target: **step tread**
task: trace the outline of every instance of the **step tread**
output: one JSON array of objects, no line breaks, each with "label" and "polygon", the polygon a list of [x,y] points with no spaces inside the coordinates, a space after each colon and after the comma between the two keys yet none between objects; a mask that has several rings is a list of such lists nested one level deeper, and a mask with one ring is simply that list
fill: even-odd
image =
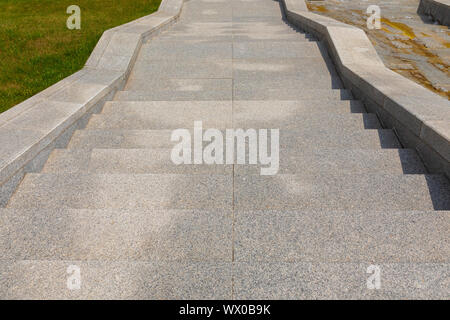
[{"label": "step tread", "polygon": [[[314,148],[327,148],[334,147],[359,149],[399,148],[401,147],[395,134],[391,129],[365,130],[360,130],[341,128],[339,132],[335,132],[328,130],[312,130],[305,128],[301,128],[296,131],[292,130],[284,130],[280,132],[280,149],[288,148],[302,152],[302,150],[311,148],[311,141],[314,141]],[[67,147],[69,149],[117,148],[121,149],[128,148],[172,148],[174,144],[170,140],[172,130],[135,130],[113,129],[103,130],[92,129],[88,130],[76,130]]]},{"label": "step tread", "polygon": [[217,107],[222,108],[233,106],[233,113],[242,113],[244,112],[253,113],[257,110],[271,112],[274,108],[280,113],[292,112],[304,115],[321,112],[354,113],[365,113],[365,109],[363,103],[358,100],[345,100],[335,101],[315,99],[309,100],[287,101],[240,101],[236,100],[232,101],[107,101],[104,106],[101,114],[122,112],[127,113],[131,112],[138,113],[146,113],[150,112],[154,109],[159,110],[172,111],[168,108],[176,108],[187,109],[197,108],[202,109],[209,108],[213,110]]},{"label": "step tread", "polygon": [[134,208],[141,207],[183,209],[230,208],[234,198],[234,208],[239,210],[282,209],[296,209],[300,210],[317,209],[355,210],[372,209],[375,205],[377,210],[445,210],[450,208],[450,184],[444,175],[400,175],[378,174],[330,174],[312,173],[311,176],[279,174],[275,176],[237,175],[233,179],[232,175],[113,174],[27,174],[16,192],[9,201],[8,206],[22,208],[39,207],[54,208],[60,207],[77,208]]},{"label": "step tread", "polygon": [[348,211],[344,212],[322,211],[237,211],[233,216],[230,210],[104,210],[51,209],[34,208],[30,209],[0,209],[0,247],[3,259],[30,260],[95,260],[112,261],[116,260],[139,261],[188,261],[192,262],[211,261],[231,262],[233,250],[235,262],[331,262],[336,263],[376,261],[380,263],[450,263],[450,245],[447,231],[450,226],[450,211],[373,212],[369,211]]},{"label": "step tread", "polygon": [[234,203],[237,210],[281,209],[288,210],[328,209],[341,210],[375,210],[380,211],[417,210],[450,210],[450,183],[444,175],[400,175],[378,174],[334,174],[315,172],[310,176],[302,175],[280,174],[273,176],[263,176],[243,174],[234,177]]},{"label": "step tread", "polygon": [[[335,101],[344,100],[352,100],[352,95],[350,90],[340,89],[304,89],[300,90],[298,88],[279,88],[271,89],[272,84],[270,80],[260,84],[250,84],[245,81],[241,83],[234,83],[234,88],[235,94],[233,100],[309,100],[320,97],[320,100],[331,100]],[[117,91],[115,98],[116,101],[137,101],[160,100],[187,100],[189,97],[193,100],[232,100],[232,92],[220,92],[217,95],[209,92],[199,91],[178,91],[175,89],[168,88],[154,92],[151,90],[139,90]]]},{"label": "step tread", "polygon": [[[12,261],[0,260],[0,293],[3,299],[146,299],[154,300],[169,299],[231,299],[232,283],[232,269],[228,263],[214,262],[181,262],[147,261],[143,262],[129,261],[71,261],[16,260]],[[67,280],[70,275],[67,270],[69,266],[79,266],[81,277],[81,285],[80,290],[69,290],[67,286]]]},{"label": "step tread", "polygon": [[33,260],[81,260],[174,261],[227,261],[232,262],[232,210],[226,210],[119,210],[44,209],[34,208],[32,209],[0,209],[0,249],[2,253],[2,259]]},{"label": "step tread", "polygon": [[[194,263],[190,262],[173,262],[149,261],[145,262],[125,261],[86,261],[2,260],[0,264],[1,293],[3,298],[8,299],[160,299],[168,300],[194,299],[270,299],[438,299],[448,299],[449,264],[421,263],[379,264],[382,276],[382,284],[380,290],[369,290],[367,286],[368,268],[374,262],[358,263],[285,263],[281,262],[265,263],[256,262],[252,263],[238,262],[231,263],[209,262]],[[68,290],[66,280],[69,276],[67,270],[70,265],[75,265],[80,268],[82,279],[80,290]]]},{"label": "step tread", "polygon": [[86,128],[107,129],[133,129],[137,130],[193,128],[195,121],[202,121],[204,128],[228,129],[233,128],[274,128],[282,130],[294,129],[298,127],[316,129],[337,131],[343,127],[355,129],[382,129],[376,115],[367,113],[351,113],[347,114],[318,111],[319,112],[309,112],[306,108],[302,110],[294,109],[290,111],[281,109],[282,113],[277,107],[269,108],[261,108],[258,113],[254,114],[257,108],[235,108],[229,103],[212,102],[204,105],[182,103],[174,105],[166,104],[145,109],[138,108],[134,111],[132,107],[122,111],[94,114],[89,121]]},{"label": "step tread", "polygon": [[27,174],[16,192],[11,198],[7,207],[26,208],[38,207],[47,208],[73,208],[77,209],[88,208],[96,209],[107,208],[125,209],[130,208],[159,208],[182,209],[232,208],[232,175],[184,175],[154,174],[68,174]]},{"label": "step tread", "polygon": [[95,149],[88,151],[81,149],[58,149],[53,151],[41,172],[44,173],[71,173],[80,172],[122,174],[216,174],[232,174],[233,170],[233,165],[175,165],[171,159],[171,148],[163,149]]},{"label": "step tread", "polygon": [[288,262],[358,262],[375,261],[379,263],[410,263],[415,262],[432,263],[450,263],[450,239],[448,233],[450,226],[450,211],[410,211],[406,212],[386,211],[324,211],[239,211],[235,213],[234,252],[235,261],[252,262],[260,261],[271,262],[283,261]]},{"label": "step tread", "polygon": [[[231,165],[175,165],[171,160],[171,148],[162,149],[95,149],[88,151],[81,149],[55,149],[50,156],[41,173],[80,172],[103,173],[172,173],[198,174],[210,173],[223,174],[232,172],[233,168]],[[313,149],[300,153],[285,149],[280,150],[280,173],[312,174],[312,172],[369,173],[376,173],[374,172],[397,174],[427,173],[415,151],[411,149],[382,149],[378,150],[364,149],[336,149]],[[260,165],[235,165],[234,170],[238,173],[260,174]]]}]

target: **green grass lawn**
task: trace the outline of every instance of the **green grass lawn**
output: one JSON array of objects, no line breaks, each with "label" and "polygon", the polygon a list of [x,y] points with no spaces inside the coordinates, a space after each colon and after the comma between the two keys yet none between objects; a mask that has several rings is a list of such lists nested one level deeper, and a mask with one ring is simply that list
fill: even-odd
[{"label": "green grass lawn", "polygon": [[[0,0],[0,112],[3,112],[82,68],[93,49],[104,31],[112,27],[117,26],[143,16],[150,14],[158,9],[161,0]],[[66,26],[66,21],[69,16],[66,12],[67,7],[74,4],[81,8],[81,30],[69,30]]]}]

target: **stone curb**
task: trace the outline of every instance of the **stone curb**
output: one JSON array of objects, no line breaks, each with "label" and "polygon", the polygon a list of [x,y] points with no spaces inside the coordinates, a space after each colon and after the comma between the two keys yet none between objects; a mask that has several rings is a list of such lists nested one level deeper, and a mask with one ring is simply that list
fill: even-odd
[{"label": "stone curb", "polygon": [[441,25],[450,26],[450,0],[421,0],[417,13],[424,15],[428,15],[430,16]]},{"label": "stone curb", "polygon": [[143,42],[147,38],[156,34],[179,18],[184,0],[163,0],[157,12],[117,27],[105,31],[87,61],[83,69],[55,84],[5,112],[0,115],[0,206],[4,206],[26,172],[33,172],[42,166],[52,149],[56,147],[60,147],[67,143],[74,130],[84,125],[91,114],[100,110],[104,101],[111,99],[115,92],[123,87]]},{"label": "stone curb", "polygon": [[385,127],[394,129],[405,147],[416,149],[421,156],[428,170],[433,173],[444,173],[450,178],[450,102],[425,88],[385,67],[373,46],[363,30],[321,15],[310,13],[304,0],[280,0],[287,20],[294,25],[312,34],[324,42],[333,61],[346,87],[352,91],[353,95],[364,103],[368,111],[376,113]]}]

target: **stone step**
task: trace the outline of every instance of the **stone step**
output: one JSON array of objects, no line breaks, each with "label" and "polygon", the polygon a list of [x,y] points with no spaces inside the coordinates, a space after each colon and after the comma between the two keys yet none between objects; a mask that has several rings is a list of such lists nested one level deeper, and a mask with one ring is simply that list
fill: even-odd
[{"label": "stone step", "polygon": [[171,140],[172,130],[76,130],[73,135],[67,147],[69,149],[83,149],[87,150],[97,148],[115,149],[136,148],[172,148],[174,144]]},{"label": "stone step", "polygon": [[[314,101],[308,106],[309,102],[299,103],[266,102],[256,103],[239,102],[235,103],[215,101],[194,102],[122,102],[106,103],[103,114],[93,114],[86,128],[93,129],[128,129],[132,130],[193,128],[195,121],[202,121],[204,128],[216,128],[220,129],[233,128],[266,128],[295,129],[299,127],[318,128],[325,130],[332,130],[343,126],[356,129],[377,129],[381,127],[375,114],[361,113],[350,113],[324,112],[324,109],[314,109]],[[328,108],[334,110],[338,108],[327,103]],[[349,102],[342,105],[349,105]]]},{"label": "stone step", "polygon": [[336,102],[330,100],[324,101],[303,100],[301,101],[233,101],[233,124],[235,128],[278,128],[281,130],[303,128],[301,129],[311,128],[319,128],[319,130],[336,131],[342,127],[358,129],[379,129],[381,126],[375,114],[367,113],[350,113],[352,106],[357,106],[353,109],[359,108],[358,111],[362,111],[362,106],[359,102],[345,101],[340,101]]},{"label": "stone step", "polygon": [[232,86],[232,79],[179,79],[157,78],[146,79],[144,78],[137,78],[132,76],[128,80],[124,90],[126,91],[119,91],[116,95],[116,100],[121,98],[126,100],[129,96],[131,101],[133,96],[138,97],[142,101],[197,101],[232,100],[233,89]]},{"label": "stone step", "polygon": [[144,129],[166,129],[193,128],[195,121],[203,121],[205,128],[232,128],[232,101],[159,101],[157,102],[109,102],[105,104],[103,113],[93,115],[88,123],[87,128],[99,128],[103,129],[108,128],[140,130]]},{"label": "stone step", "polygon": [[187,59],[182,56],[175,56],[175,59],[145,60],[139,58],[136,62],[132,71],[129,77],[144,79],[160,78],[175,79],[231,79],[233,75],[232,61],[231,57],[224,59],[213,59],[215,58],[201,59],[195,58]]},{"label": "stone step", "polygon": [[314,99],[331,100],[337,101],[342,100],[349,100],[353,98],[350,90],[341,89],[342,87],[341,81],[337,78],[328,76],[319,82],[315,88],[315,82],[307,82],[307,77],[299,76],[288,76],[284,77],[279,77],[258,79],[257,77],[251,78],[238,78],[233,80],[233,100],[303,100],[305,99],[310,100]]},{"label": "stone step", "polygon": [[179,175],[157,174],[151,175],[72,174],[27,174],[7,205],[12,208],[73,208],[77,209],[90,208],[94,209],[109,208],[122,209],[143,208],[189,209],[221,209],[230,210],[232,206],[232,175]]},{"label": "stone step", "polygon": [[198,22],[214,22],[221,23],[232,22],[233,18],[230,11],[226,15],[218,14],[207,15],[203,14],[192,14],[186,15],[182,17],[179,19],[179,23],[183,24],[187,23]]},{"label": "stone step", "polygon": [[366,211],[239,211],[234,213],[234,218],[231,210],[114,210],[110,209],[98,210],[52,209],[31,208],[27,209],[0,209],[0,247],[3,259],[32,260],[72,260],[195,261],[214,261],[231,262],[233,250],[235,262],[360,262],[375,261],[379,263],[448,263],[450,259],[450,248],[447,231],[450,226],[450,211],[373,212]]},{"label": "stone step", "polygon": [[444,175],[400,175],[378,174],[332,174],[317,172],[309,177],[302,175],[287,175],[280,174],[273,176],[243,175],[236,175],[234,179],[234,206],[236,210],[361,210],[386,211],[431,210],[450,210],[450,183]]},{"label": "stone step", "polygon": [[339,79],[338,75],[330,59],[321,57],[307,57],[309,58],[295,59],[285,59],[281,60],[277,59],[233,59],[233,79],[246,79],[249,81],[257,78],[261,80],[264,79],[279,78],[288,77],[294,81],[309,80],[316,82],[323,82],[326,80],[329,82]]},{"label": "stone step", "polygon": [[146,61],[155,61],[175,59],[184,59],[188,60],[193,59],[206,59],[211,60],[232,59],[233,42],[213,41],[180,40],[162,40],[158,37],[142,45],[142,47],[139,55],[139,63]]},{"label": "stone step", "polygon": [[[162,79],[229,79],[234,78],[242,82],[260,82],[272,80],[275,88],[317,89],[321,89],[342,88],[341,82],[338,82],[339,78],[334,68],[327,59],[321,61],[316,57],[311,58],[299,59],[294,58],[281,61],[276,59],[240,59],[230,60],[192,59],[170,60],[166,59],[162,60],[138,60],[130,76],[131,79],[140,79],[154,82],[158,89],[163,87],[158,85],[158,81],[151,78]],[[290,81],[284,82],[280,82],[284,78]]]},{"label": "stone step", "polygon": [[[306,89],[299,87],[294,87],[292,83],[287,87],[274,87],[274,80],[251,81],[245,80],[236,80],[233,85],[234,94],[232,90],[228,91],[228,85],[232,85],[232,80],[224,79],[217,85],[222,86],[223,90],[219,90],[217,93],[194,86],[191,90],[179,90],[179,88],[168,88],[152,91],[151,89],[143,90],[138,90],[118,91],[115,96],[115,101],[155,101],[176,100],[180,101],[193,100],[200,101],[231,100],[311,100],[319,98],[323,100],[331,100],[336,101],[353,99],[352,95],[350,90],[310,89]],[[289,82],[289,79],[285,79],[284,82]]]},{"label": "stone step", "polygon": [[233,108],[233,113],[241,115],[252,114],[257,117],[259,113],[273,113],[274,109],[279,113],[291,116],[299,115],[303,117],[309,114],[318,114],[325,113],[338,114],[361,113],[366,113],[364,106],[359,100],[349,100],[333,101],[327,100],[314,99],[310,100],[284,101],[222,101],[107,101],[104,105],[101,114],[130,113],[142,113],[146,116],[146,112],[162,109],[169,113],[179,111],[191,110],[196,113],[197,110],[212,111],[217,110],[218,113],[225,113],[231,108]]},{"label": "stone step", "polygon": [[195,164],[185,165],[175,165],[171,159],[171,149],[168,148],[164,149],[95,149],[88,151],[81,149],[55,149],[50,156],[41,173],[74,173],[78,172],[99,173],[126,174],[232,174],[233,170],[233,166],[224,164],[218,165]]},{"label": "stone step", "polygon": [[[140,79],[135,80],[137,86],[144,87],[137,90],[118,91],[115,96],[114,100],[123,101],[195,101],[214,101],[233,100],[233,83],[232,79],[209,79],[202,81],[193,81],[191,85],[183,87],[172,87],[149,89],[149,83],[145,84],[145,80]],[[176,79],[179,80],[188,80],[186,79]],[[191,79],[194,80],[201,80],[199,79]],[[166,79],[160,79],[163,81]]]},{"label": "stone step", "polygon": [[[249,34],[262,34],[264,33],[272,35],[284,35],[282,34],[294,35],[299,38],[303,37],[304,38],[311,38],[311,36],[300,32],[296,32],[290,25],[286,24],[275,24],[268,22],[260,21],[262,22],[254,22],[250,23],[246,22],[238,23],[233,23],[231,27],[233,34],[240,34],[244,33]],[[172,31],[169,32],[172,33]]]},{"label": "stone step", "polygon": [[163,40],[181,41],[190,40],[202,42],[209,41],[215,41],[219,42],[221,41],[228,42],[233,41],[233,35],[231,31],[221,30],[209,30],[205,29],[203,30],[194,30],[182,32],[177,32],[165,33],[158,36],[158,39]]},{"label": "stone step", "polygon": [[297,42],[301,43],[306,42],[316,42],[315,37],[305,35],[300,33],[287,33],[291,30],[285,27],[285,31],[258,30],[245,30],[233,29],[232,31],[228,30],[217,30],[197,29],[181,32],[172,32],[158,36],[157,40],[180,41],[189,41],[208,42],[212,41],[219,42],[235,42],[239,41],[250,42],[273,41],[282,42]]},{"label": "stone step", "polygon": [[256,42],[252,41],[248,42],[241,41],[233,43],[233,59],[275,58],[280,59],[293,58],[299,58],[321,56],[321,52],[327,52],[322,50],[317,42],[297,42],[275,41],[266,41]]},{"label": "stone step", "polygon": [[[273,96],[272,100],[291,100],[302,99],[302,93],[298,93],[304,90],[322,90],[345,89],[341,80],[336,74],[326,71],[320,71],[318,68],[316,71],[304,74],[298,73],[290,73],[284,74],[281,72],[242,72],[234,70],[234,97],[251,93],[255,98],[257,94],[247,91],[252,90],[261,94],[261,100],[268,100]],[[283,96],[291,96],[295,98],[288,99]],[[265,96],[262,91],[265,89],[267,92]],[[316,96],[318,99],[320,96]],[[235,100],[241,100],[237,98]]]},{"label": "stone step", "polygon": [[232,32],[233,28],[233,22],[213,22],[193,21],[191,22],[177,23],[172,26],[168,29],[162,32],[158,37],[172,34],[183,33],[190,33],[205,34],[206,36],[212,33],[223,33]]},{"label": "stone step", "polygon": [[2,260],[10,259],[23,260],[99,260],[112,261],[116,260],[139,261],[182,261],[199,262],[203,261],[232,262],[232,210],[156,210],[152,209],[132,210],[87,210],[65,209],[43,209],[33,208],[28,210],[18,209],[0,209],[0,249],[2,253]]},{"label": "stone step", "polygon": [[[314,173],[311,177],[303,175],[278,175],[274,176],[238,175],[234,178],[234,205],[237,210],[267,210],[274,209],[313,210],[317,209],[394,211],[399,210],[446,210],[450,208],[450,188],[448,180],[443,175],[333,174]],[[145,175],[95,174],[27,174],[8,204],[12,208],[30,208],[34,207],[51,208],[90,208],[94,209],[107,208],[125,209],[142,208],[198,209],[222,208],[227,209],[232,205],[232,177],[220,175],[169,175],[165,174]]]},{"label": "stone step", "polygon": [[[171,149],[93,149],[92,152],[81,149],[55,149],[50,156],[41,173],[69,173],[82,172],[120,174],[143,174],[147,173],[158,174],[223,174],[232,173],[233,169],[231,165],[218,164],[210,165],[206,164],[198,165],[175,165],[171,159]],[[384,149],[380,150],[346,149],[327,149],[295,150],[281,149],[279,157],[279,173],[286,174],[311,175],[315,172],[328,173],[352,173],[359,174],[368,173],[413,174],[426,173],[421,161],[414,150],[408,149]],[[234,171],[238,174],[260,174],[260,165],[250,165],[234,165]]]},{"label": "stone step", "polygon": [[[426,172],[421,160],[415,151],[411,149],[382,149],[378,150],[364,149],[310,149],[294,150],[284,149],[280,150],[278,174],[292,174],[309,177],[318,172],[322,174],[372,174],[376,173],[389,174],[425,174]],[[252,174],[258,176],[261,172],[261,167],[268,167],[268,165],[259,165],[234,165],[234,172],[238,175]]]},{"label": "stone step", "polygon": [[[128,261],[94,261],[2,260],[0,264],[1,294],[4,299],[153,299],[162,300],[201,299],[241,299],[245,300],[258,299],[276,300],[281,299],[448,299],[449,263],[393,263],[376,265],[381,272],[381,285],[379,290],[368,286],[368,278],[374,273],[369,268],[375,262],[357,263],[299,263],[273,262],[269,263],[253,262],[197,262],[155,261],[140,262]],[[80,270],[80,290],[69,290],[67,286],[68,277],[74,272],[68,266],[74,266]]]},{"label": "stone step", "polygon": [[[230,263],[220,262],[147,261],[143,262],[129,261],[71,261],[51,260],[0,260],[0,294],[3,299],[134,299],[153,299],[157,300],[182,299],[231,299],[232,287],[232,268]],[[80,269],[80,290],[69,289],[67,285],[70,276],[76,276],[74,269],[69,269],[70,265]]]},{"label": "stone step", "polygon": [[[334,132],[330,130],[312,130],[309,128],[301,128],[297,130],[282,130],[280,133],[280,149],[286,149],[297,150],[301,152],[308,149],[333,148],[359,149],[402,148],[395,134],[391,129],[368,130],[358,130],[343,128],[338,132]],[[96,148],[107,149],[173,148],[174,144],[171,140],[172,130],[76,130],[68,145],[67,149],[83,149],[87,150]]]},{"label": "stone step", "polygon": [[270,25],[278,25],[282,24],[283,25],[287,25],[284,21],[282,16],[281,14],[278,16],[255,16],[257,15],[249,16],[243,16],[237,17],[237,16],[232,18],[232,22],[233,24],[244,23],[253,23],[262,22],[266,23]]},{"label": "stone step", "polygon": [[384,211],[334,211],[331,207],[329,210],[315,211],[241,211],[235,212],[234,230],[234,259],[238,262],[352,262],[366,262],[373,261],[377,264],[390,263],[411,263],[415,262],[430,263],[450,263],[450,248],[448,231],[450,227],[450,211],[412,211],[406,212]]},{"label": "stone step", "polygon": [[[245,262],[233,264],[233,298],[239,300],[249,300],[253,299],[268,300],[280,300],[329,299],[337,300],[346,299],[371,299],[447,299],[449,290],[450,268],[450,263],[378,263],[371,260],[364,263],[316,263],[298,262],[294,263],[284,262]],[[370,278],[376,273],[375,268],[380,271],[380,286],[378,290],[374,285],[374,280]]]},{"label": "stone step", "polygon": [[196,108],[181,108],[174,108],[169,113],[167,109],[159,108],[152,108],[140,112],[136,110],[129,113],[120,113],[94,114],[91,118],[87,126],[88,129],[118,129],[141,130],[175,129],[184,128],[188,129],[194,127],[194,121],[202,121],[205,129],[210,128],[225,129],[234,127],[247,129],[250,128],[271,128],[283,130],[301,128],[308,128],[318,130],[331,130],[336,131],[341,127],[351,128],[355,130],[360,129],[376,129],[381,128],[380,124],[375,114],[342,114],[316,113],[297,118],[286,115],[280,115],[275,109],[268,114],[261,113],[256,119],[247,118],[248,114],[243,114],[235,113],[232,121],[232,113],[231,108],[226,112],[221,112],[220,108],[213,112],[210,107],[203,110]]}]

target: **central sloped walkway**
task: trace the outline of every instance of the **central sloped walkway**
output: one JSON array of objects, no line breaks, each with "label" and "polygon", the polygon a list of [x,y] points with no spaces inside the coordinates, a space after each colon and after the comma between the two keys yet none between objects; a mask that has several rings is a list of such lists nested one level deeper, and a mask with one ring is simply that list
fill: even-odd
[{"label": "central sloped walkway", "polygon": [[[93,115],[85,129],[75,132],[67,148],[54,150],[41,173],[27,174],[5,210],[0,210],[0,298],[11,298],[258,299],[341,298],[449,298],[450,219],[450,186],[444,175],[428,175],[415,150],[403,149],[392,130],[382,129],[376,116],[365,112],[364,106],[346,91],[322,45],[310,36],[294,29],[284,22],[278,2],[270,0],[191,0],[186,2],[180,20],[168,30],[144,44],[125,88],[106,104],[100,114]],[[173,165],[170,159],[172,130],[179,128],[193,129],[194,121],[202,121],[204,128],[280,129],[280,170],[276,176],[261,176],[259,165]],[[81,290],[67,290],[68,265],[77,265],[81,272]],[[370,264],[381,268],[381,290],[369,290],[366,285]]]}]

